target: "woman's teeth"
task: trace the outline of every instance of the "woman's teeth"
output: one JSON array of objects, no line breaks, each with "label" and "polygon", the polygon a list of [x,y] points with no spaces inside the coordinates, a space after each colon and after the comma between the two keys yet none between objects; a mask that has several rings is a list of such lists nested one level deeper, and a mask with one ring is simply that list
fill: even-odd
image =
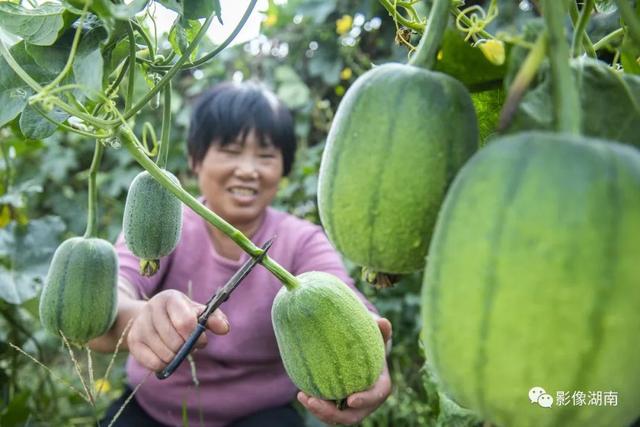
[{"label": "woman's teeth", "polygon": [[256,192],[258,191],[251,189],[234,187],[236,188],[231,188],[230,191],[233,194],[243,196],[252,196],[258,193]]}]

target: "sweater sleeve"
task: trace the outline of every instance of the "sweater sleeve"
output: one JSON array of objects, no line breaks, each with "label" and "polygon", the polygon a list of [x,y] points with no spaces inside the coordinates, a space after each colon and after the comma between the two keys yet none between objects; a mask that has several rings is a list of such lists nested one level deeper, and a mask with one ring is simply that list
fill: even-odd
[{"label": "sweater sleeve", "polygon": [[353,290],[371,312],[378,314],[377,310],[355,286],[354,281],[349,275],[343,263],[340,255],[331,244],[325,234],[321,227],[314,225],[310,232],[300,240],[294,260],[292,273],[295,275],[310,271],[320,271],[332,274],[339,278]]}]

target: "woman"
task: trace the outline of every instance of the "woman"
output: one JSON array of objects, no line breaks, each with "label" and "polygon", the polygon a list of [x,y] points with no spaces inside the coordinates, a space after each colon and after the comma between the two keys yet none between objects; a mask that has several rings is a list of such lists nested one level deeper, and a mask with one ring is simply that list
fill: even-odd
[{"label": "woman", "polygon": [[[291,404],[295,398],[320,420],[330,424],[355,424],[378,407],[390,393],[391,384],[386,367],[374,388],[349,396],[346,409],[338,410],[334,403],[311,397],[297,390],[286,374],[279,355],[270,316],[273,299],[282,285],[263,267],[256,267],[227,302],[208,319],[208,333],[202,335],[192,356],[194,365],[184,362],[169,379],[161,381],[148,373],[165,367],[196,325],[196,318],[212,294],[249,258],[232,240],[185,207],[181,240],[173,253],[161,261],[158,273],[149,279],[138,275],[138,259],[127,250],[121,237],[116,244],[120,262],[118,317],[112,330],[90,343],[97,351],[112,351],[129,320],[132,324],[123,345],[131,352],[127,362],[128,383],[131,388],[144,382],[118,419],[115,426],[144,426],[183,425],[183,410],[192,426],[304,426],[303,420]],[[254,84],[221,84],[203,95],[196,105],[191,120],[188,147],[190,165],[197,177],[203,203],[259,245],[273,236],[278,236],[268,254],[295,275],[312,270],[330,272],[352,286],[339,256],[331,246],[320,227],[269,207],[277,192],[280,181],[291,169],[296,145],[291,114],[273,94]],[[372,305],[365,301],[379,325],[385,341],[392,335],[389,320],[378,318]],[[129,391],[109,409],[106,420],[112,419]]]}]

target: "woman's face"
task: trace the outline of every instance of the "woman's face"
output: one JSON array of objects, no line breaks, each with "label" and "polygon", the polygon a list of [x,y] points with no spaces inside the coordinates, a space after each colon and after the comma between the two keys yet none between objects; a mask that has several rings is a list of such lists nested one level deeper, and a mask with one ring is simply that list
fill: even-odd
[{"label": "woman's face", "polygon": [[202,162],[194,166],[194,171],[198,177],[199,186],[208,207],[228,222],[237,227],[248,226],[259,219],[275,197],[283,171],[283,159],[281,150],[273,145],[261,146],[255,131],[251,130],[243,141],[240,134],[237,139],[224,146],[220,145],[219,141],[214,141],[210,146]]}]

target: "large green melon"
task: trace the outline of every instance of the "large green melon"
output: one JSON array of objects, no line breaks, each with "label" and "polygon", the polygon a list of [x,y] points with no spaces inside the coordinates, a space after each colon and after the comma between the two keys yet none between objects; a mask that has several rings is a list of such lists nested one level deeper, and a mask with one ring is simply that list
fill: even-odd
[{"label": "large green melon", "polygon": [[368,389],[380,378],[385,362],[384,344],[378,325],[363,303],[348,286],[331,274],[320,272],[308,272],[297,276],[300,286],[290,291],[283,287],[276,296],[272,308],[272,321],[280,353],[287,373],[296,386],[307,394],[325,399],[340,400],[353,393]]},{"label": "large green melon", "polygon": [[[499,139],[480,151],[461,171],[451,187],[440,213],[427,259],[422,298],[424,345],[428,361],[444,391],[460,404],[471,409],[498,426],[627,427],[640,413],[640,153],[636,149],[605,141],[560,134],[532,132]],[[549,409],[528,397],[532,387],[542,387],[554,401]],[[584,405],[572,399],[573,393],[585,395]],[[567,405],[558,401],[559,393],[569,393]]]},{"label": "large green melon", "polygon": [[[127,195],[123,219],[123,229],[126,245],[132,253],[141,259],[141,274],[146,275],[153,275],[157,269],[159,259],[170,254],[178,244],[181,235],[182,221],[182,203],[145,170],[135,177],[131,184]],[[174,183],[179,184],[178,179],[168,171],[162,170]]]},{"label": "large green melon", "polygon": [[118,259],[114,248],[108,241],[97,238],[74,237],[65,241],[55,251],[48,273],[39,303],[40,319],[45,329],[58,336],[60,330],[67,339],[75,343],[82,344],[107,332],[115,320],[117,305],[117,285]]},{"label": "large green melon", "polygon": [[339,106],[330,130],[320,167],[318,193],[319,211],[322,222],[331,241],[340,252],[355,263],[377,272],[400,274],[422,269],[433,227],[447,188],[459,169],[478,147],[478,129],[474,108],[468,92],[460,82],[446,75],[406,65],[387,64],[375,68],[361,76],[347,92]]}]

